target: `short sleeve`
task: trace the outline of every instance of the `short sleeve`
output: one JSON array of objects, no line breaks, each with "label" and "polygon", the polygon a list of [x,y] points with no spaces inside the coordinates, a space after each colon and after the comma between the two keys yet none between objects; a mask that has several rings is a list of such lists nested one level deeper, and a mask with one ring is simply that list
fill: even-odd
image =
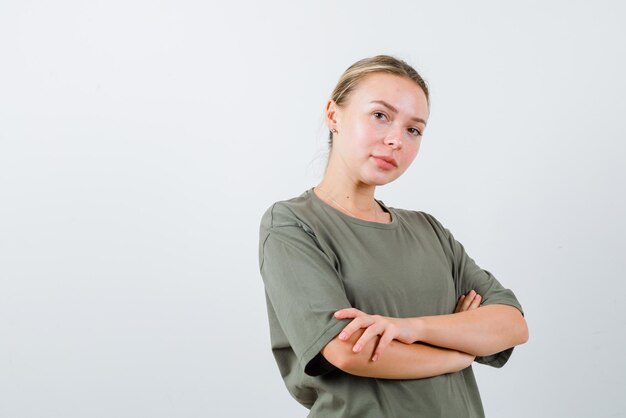
[{"label": "short sleeve", "polygon": [[313,376],[320,375],[337,369],[320,354],[320,350],[342,330],[351,321],[346,319],[339,320],[334,317],[334,311],[350,307],[340,276],[327,255],[323,252],[314,236],[299,225],[280,225],[261,228],[260,259],[260,269],[263,279],[268,301],[271,305],[277,321],[296,356],[299,364],[306,374]]},{"label": "short sleeve", "polygon": [[[450,231],[431,215],[428,215],[440,230],[450,248],[453,267],[453,275],[457,297],[468,292],[473,289],[482,297],[482,305],[497,304],[503,304],[512,306],[518,309],[523,316],[524,314],[522,307],[511,289],[506,288],[496,279],[492,273],[478,266],[474,260],[467,253],[463,245],[458,241],[454,237]],[[495,367],[501,367],[507,362],[513,351],[513,347],[489,356],[480,356],[475,358],[477,362]]]}]

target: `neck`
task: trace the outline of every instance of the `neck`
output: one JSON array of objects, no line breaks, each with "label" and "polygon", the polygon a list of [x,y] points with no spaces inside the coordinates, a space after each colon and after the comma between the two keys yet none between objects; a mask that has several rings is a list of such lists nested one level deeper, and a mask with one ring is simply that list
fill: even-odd
[{"label": "neck", "polygon": [[376,222],[384,222],[388,219],[386,214],[375,200],[374,195],[376,186],[366,184],[356,181],[348,175],[343,175],[333,171],[329,167],[323,179],[315,189],[319,191],[318,196],[331,205],[344,212],[349,212],[346,214],[359,218]]}]

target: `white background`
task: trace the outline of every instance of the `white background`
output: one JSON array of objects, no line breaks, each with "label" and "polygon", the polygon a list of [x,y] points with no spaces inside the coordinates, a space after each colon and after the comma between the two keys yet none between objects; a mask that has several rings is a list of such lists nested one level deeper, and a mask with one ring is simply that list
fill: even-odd
[{"label": "white background", "polygon": [[0,417],[306,417],[306,410],[289,397],[271,354],[263,286],[258,269],[258,230],[261,214],[275,201],[294,197],[318,183],[326,161],[326,134],[321,112],[339,75],[355,60],[381,53],[396,55],[414,65],[431,86],[432,112],[420,152],[413,165],[399,180],[377,190],[377,196],[390,206],[431,212],[450,230],[477,262],[515,292],[526,311],[531,336],[502,369],[474,366],[488,417],[621,417],[626,389],[624,294],[626,130],[623,115],[626,109],[625,8],[620,1],[430,2],[401,1],[241,2],[171,1],[4,1],[0,2]]}]

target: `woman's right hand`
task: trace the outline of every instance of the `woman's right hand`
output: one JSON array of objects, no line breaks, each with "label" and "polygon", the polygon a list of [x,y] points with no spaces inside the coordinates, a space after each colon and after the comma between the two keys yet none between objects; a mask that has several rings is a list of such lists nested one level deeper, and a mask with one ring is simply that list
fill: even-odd
[{"label": "woman's right hand", "polygon": [[465,295],[461,295],[457,303],[454,313],[464,312],[475,309],[479,307],[482,301],[482,297],[478,294],[472,289]]},{"label": "woman's right hand", "polygon": [[475,360],[476,356],[472,354],[464,353],[466,352],[457,351],[458,354],[460,358],[459,363],[460,365],[458,371],[462,370],[472,365],[472,364]]},{"label": "woman's right hand", "polygon": [[[478,294],[472,289],[465,295],[460,296],[455,309],[454,313],[458,313],[468,311],[475,309],[479,307],[482,301],[482,297]],[[461,358],[460,360],[462,365],[461,369],[468,367],[472,364],[476,357],[474,355],[462,352],[459,352]]]}]

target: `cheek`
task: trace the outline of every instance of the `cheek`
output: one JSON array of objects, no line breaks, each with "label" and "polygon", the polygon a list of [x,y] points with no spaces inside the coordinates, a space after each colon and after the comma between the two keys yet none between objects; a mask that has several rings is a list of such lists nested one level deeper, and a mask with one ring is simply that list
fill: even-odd
[{"label": "cheek", "polygon": [[410,148],[406,154],[406,165],[410,165],[417,155],[420,147],[420,143],[419,141],[413,144],[412,144]]},{"label": "cheek", "polygon": [[374,140],[380,136],[381,127],[374,124],[370,121],[366,119],[359,122],[355,127],[355,132],[357,136],[360,140],[365,142]]},{"label": "cheek", "polygon": [[417,143],[415,147],[415,154],[416,156],[419,151],[421,144],[421,138]]}]

